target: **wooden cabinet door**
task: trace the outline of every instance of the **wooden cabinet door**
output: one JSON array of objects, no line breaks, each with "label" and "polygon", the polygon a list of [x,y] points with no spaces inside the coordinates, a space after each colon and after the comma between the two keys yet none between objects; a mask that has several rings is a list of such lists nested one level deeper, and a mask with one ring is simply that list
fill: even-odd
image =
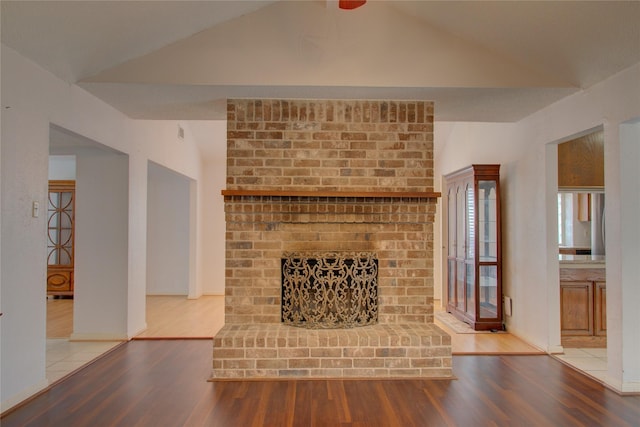
[{"label": "wooden cabinet door", "polygon": [[593,287],[591,281],[576,281],[568,282],[560,281],[560,288],[561,318],[561,334],[577,336],[580,335],[594,335],[594,321],[593,317],[594,309]]},{"label": "wooden cabinet door", "polygon": [[606,282],[602,281],[596,281],[595,284],[595,335],[600,336],[606,336]]}]

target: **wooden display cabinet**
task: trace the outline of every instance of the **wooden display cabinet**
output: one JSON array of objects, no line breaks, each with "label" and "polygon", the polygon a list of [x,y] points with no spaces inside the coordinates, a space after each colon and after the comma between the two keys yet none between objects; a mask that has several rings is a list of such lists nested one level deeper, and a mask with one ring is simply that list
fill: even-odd
[{"label": "wooden display cabinet", "polygon": [[445,176],[446,182],[446,190],[447,242],[447,311],[451,313],[477,330],[503,330],[502,307],[500,199],[499,165],[473,165]]},{"label": "wooden display cabinet", "polygon": [[47,228],[47,295],[66,296],[74,296],[74,250],[75,206],[75,181],[49,180],[49,186]]}]

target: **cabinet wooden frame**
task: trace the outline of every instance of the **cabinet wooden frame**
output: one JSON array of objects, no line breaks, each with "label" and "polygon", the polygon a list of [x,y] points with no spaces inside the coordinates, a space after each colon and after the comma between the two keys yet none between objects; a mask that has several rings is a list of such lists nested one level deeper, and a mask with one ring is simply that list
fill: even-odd
[{"label": "cabinet wooden frame", "polygon": [[[47,212],[48,253],[47,256],[47,295],[69,296],[73,296],[74,292],[74,269],[75,247],[75,180],[49,180],[49,196]],[[68,229],[70,228],[69,244],[64,247],[70,248],[69,255],[69,262],[64,264],[50,263],[51,252],[56,250],[57,241],[58,237],[52,237],[52,231],[58,236],[61,232],[54,224],[51,224],[51,213],[53,210],[51,198],[54,193],[60,194],[65,193],[70,194],[70,200],[63,210],[69,215],[70,223]],[[60,209],[63,207],[56,207]]]},{"label": "cabinet wooden frame", "polygon": [[[490,165],[473,165],[445,176],[444,210],[446,214],[446,255],[447,265],[445,269],[447,302],[446,309],[459,319],[469,324],[476,330],[503,329],[502,261],[501,250],[500,165],[491,163]],[[494,192],[494,199],[483,198],[484,207],[480,205],[480,196],[488,190]],[[488,240],[481,240],[483,229],[490,236]],[[493,218],[487,218],[490,211]],[[486,216],[481,221],[481,215]]]}]

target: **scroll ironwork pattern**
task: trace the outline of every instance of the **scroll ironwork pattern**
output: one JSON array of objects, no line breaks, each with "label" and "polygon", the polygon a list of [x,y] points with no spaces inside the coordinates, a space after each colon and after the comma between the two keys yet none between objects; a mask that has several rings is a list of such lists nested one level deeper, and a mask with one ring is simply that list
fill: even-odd
[{"label": "scroll ironwork pattern", "polygon": [[325,252],[323,253],[285,253],[282,258],[282,321],[287,324],[309,328],[348,328],[373,324],[377,323],[378,315],[377,275],[378,271],[378,261],[375,253],[365,252]]}]

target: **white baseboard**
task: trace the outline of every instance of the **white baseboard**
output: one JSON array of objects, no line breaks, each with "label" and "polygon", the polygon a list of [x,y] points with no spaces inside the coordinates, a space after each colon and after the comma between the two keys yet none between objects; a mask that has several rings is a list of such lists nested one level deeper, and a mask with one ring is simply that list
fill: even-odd
[{"label": "white baseboard", "polygon": [[128,341],[129,339],[127,335],[116,334],[100,333],[72,333],[68,341]]},{"label": "white baseboard", "polygon": [[640,393],[640,382],[623,382],[622,385],[621,389],[622,393]]},{"label": "white baseboard", "polygon": [[144,326],[134,333],[129,335],[128,338],[128,340],[130,340],[134,338],[136,336],[141,334],[147,330],[148,328],[148,327],[145,321],[145,323]]},{"label": "white baseboard", "polygon": [[554,346],[549,346],[548,349],[548,353],[551,354],[560,354],[564,353],[564,347],[561,345],[556,345]]},{"label": "white baseboard", "polygon": [[48,379],[44,379],[44,380],[29,388],[5,400],[0,403],[0,415],[27,399],[41,391],[46,389],[49,385]]}]

